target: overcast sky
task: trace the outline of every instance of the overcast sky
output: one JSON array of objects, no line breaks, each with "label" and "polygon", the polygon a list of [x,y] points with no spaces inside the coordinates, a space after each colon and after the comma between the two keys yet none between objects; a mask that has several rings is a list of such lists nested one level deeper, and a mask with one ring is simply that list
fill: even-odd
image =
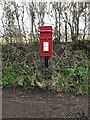
[{"label": "overcast sky", "polygon": [[[52,26],[56,25],[55,24],[54,18],[52,18],[46,14],[45,13],[44,21],[46,26],[50,25],[49,26],[51,25]],[[30,33],[30,25],[31,27],[30,19],[27,14],[26,9],[25,11],[25,15],[24,20],[26,24],[26,26]],[[24,3],[25,2],[30,2],[31,0],[13,0],[20,5]],[[2,30],[2,24],[1,20],[2,12],[3,11],[1,7],[0,8],[0,30]],[[82,18],[80,18],[80,29],[83,29],[84,27],[84,23]],[[32,0],[34,1],[39,1],[37,2],[41,1],[44,1],[45,2],[49,0]],[[79,0],[68,0],[68,2],[75,1],[73,2],[77,1],[81,1]],[[64,28],[64,24],[62,22],[62,28]],[[59,0],[52,0],[52,2],[55,1],[61,1]],[[38,19],[36,19],[35,22],[38,22]],[[49,9],[50,5],[49,8],[47,5],[47,9]],[[3,1],[0,2],[3,3]],[[11,0],[6,0],[9,1]],[[82,1],[83,1],[84,0],[82,0]],[[84,1],[85,3],[85,0]],[[48,5],[49,5],[49,4],[48,3]]]}]

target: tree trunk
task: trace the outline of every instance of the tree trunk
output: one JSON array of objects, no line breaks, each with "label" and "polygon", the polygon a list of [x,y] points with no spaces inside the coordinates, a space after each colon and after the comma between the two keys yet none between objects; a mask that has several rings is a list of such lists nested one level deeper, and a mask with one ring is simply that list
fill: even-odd
[{"label": "tree trunk", "polygon": [[32,42],[33,30],[33,13],[31,16],[31,40]]},{"label": "tree trunk", "polygon": [[59,31],[58,38],[60,43],[60,34],[61,36],[60,30],[60,25],[61,27],[60,23],[61,25],[60,21],[61,15],[60,17],[61,13],[61,2],[59,2],[59,11],[58,9],[59,13]]},{"label": "tree trunk", "polygon": [[83,42],[85,38],[85,34],[86,26],[86,8],[85,10],[85,22],[84,33],[82,41],[83,39]]},{"label": "tree trunk", "polygon": [[58,37],[58,41],[60,41],[60,11],[59,13],[59,30],[58,34],[59,32]]},{"label": "tree trunk", "polygon": [[65,13],[66,20],[65,23],[65,37],[66,35],[65,39],[66,43],[67,41],[67,13]]},{"label": "tree trunk", "polygon": [[88,35],[90,35],[90,2],[88,2]]},{"label": "tree trunk", "polygon": [[78,40],[79,30],[79,15],[77,18],[77,31],[76,36],[77,34],[77,38]]},{"label": "tree trunk", "polygon": [[18,24],[19,34],[19,41],[21,44],[22,40],[21,35],[21,30],[19,22],[19,17],[17,13],[16,15],[17,20]]},{"label": "tree trunk", "polygon": [[67,22],[65,22],[65,33],[66,39],[65,37],[66,40],[65,41],[67,42]]},{"label": "tree trunk", "polygon": [[55,39],[57,36],[57,10],[55,8],[55,20],[56,18],[55,25]]},{"label": "tree trunk", "polygon": [[23,9],[22,14],[23,12],[22,21],[22,27],[24,35],[25,41],[27,43],[26,35],[24,27],[24,13],[25,15],[24,11],[24,7],[23,5]]}]

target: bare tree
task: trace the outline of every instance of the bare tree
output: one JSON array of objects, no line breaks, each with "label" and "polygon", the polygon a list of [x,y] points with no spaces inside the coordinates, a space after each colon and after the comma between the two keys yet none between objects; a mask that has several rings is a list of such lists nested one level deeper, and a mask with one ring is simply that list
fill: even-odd
[{"label": "bare tree", "polygon": [[[16,33],[19,37],[19,41],[22,42],[22,34],[24,38],[26,42],[27,41],[26,34],[26,28],[27,30],[30,36],[29,42],[33,41],[34,38],[39,38],[39,34],[38,33],[39,27],[45,25],[45,22],[47,25],[47,21],[44,21],[45,15],[47,15],[49,20],[52,21],[55,21],[52,23],[50,23],[50,25],[52,24],[54,29],[54,34],[55,38],[57,38],[56,42],[60,42],[60,40],[62,36],[64,37],[65,35],[65,40],[67,43],[68,39],[68,34],[71,34],[71,37],[73,42],[77,42],[79,38],[80,26],[80,22],[81,16],[83,20],[84,19],[85,26],[83,30],[84,35],[83,36],[83,41],[85,38],[87,27],[87,3],[73,2],[69,3],[63,2],[64,3],[58,2],[52,2],[48,3],[44,2],[25,2],[25,4],[21,5],[15,3],[17,2],[11,1],[5,4],[4,5],[2,20],[4,31],[4,32],[6,36],[8,32],[9,37],[5,39],[8,40],[6,39],[10,38],[12,42],[13,34],[14,36],[16,31],[19,33]],[[27,22],[26,24],[24,20],[25,16],[25,9],[27,12],[27,18],[29,18],[30,23],[31,23],[29,28],[27,26]],[[15,27],[15,24],[17,24],[17,27]],[[12,5],[13,9],[11,9],[11,7]],[[49,19],[54,19],[52,20]],[[11,2],[11,6],[10,4]],[[5,22],[4,20],[5,18]],[[37,37],[36,35],[37,33]]]},{"label": "bare tree", "polygon": [[[15,15],[14,17],[15,10],[12,10],[13,4],[15,2],[8,2],[4,1],[3,4],[3,11],[2,20],[1,18],[2,22],[4,31],[4,36],[8,44],[10,40],[11,43],[12,41],[12,39],[14,32],[13,28],[15,20]],[[10,39],[9,40],[9,38],[10,38]]]},{"label": "bare tree", "polygon": [[60,23],[61,15],[61,2],[58,2],[58,9],[57,7],[59,16],[59,20],[58,24],[59,22],[59,26],[58,37],[59,42],[60,40],[60,35],[61,35],[60,31],[61,21]]},{"label": "bare tree", "polygon": [[18,25],[19,35],[19,41],[21,44],[22,40],[21,31],[20,22],[20,18],[19,20],[20,15],[19,10],[20,12],[20,6],[18,4],[17,5],[15,1],[13,4],[14,5],[15,13]]},{"label": "bare tree", "polygon": [[[28,2],[27,9],[28,16],[32,19],[30,19],[31,21],[31,26],[30,24],[31,31],[30,35],[31,39],[32,42],[34,35],[33,37],[34,32],[33,34],[34,28],[33,30],[34,26],[35,16],[35,8],[36,4],[33,2]],[[30,41],[29,40],[29,42],[30,42]]]},{"label": "bare tree", "polygon": [[[60,39],[60,19],[61,7],[60,9],[61,3],[55,2],[53,4],[52,2],[53,11],[54,9],[55,19],[55,29],[54,33],[56,41],[57,43]],[[59,23],[59,31],[58,28],[58,24]],[[59,18],[59,22],[58,22],[58,18]],[[58,16],[59,14],[59,17]]]},{"label": "bare tree", "polygon": [[39,27],[44,25],[44,19],[47,5],[46,2],[38,2],[35,7],[34,9],[35,9],[36,14],[37,22],[34,21],[34,25],[36,33],[36,35],[35,39],[37,39],[37,41],[39,37],[38,33],[39,31]]},{"label": "bare tree", "polygon": [[[85,30],[86,32],[87,22],[87,14],[86,9],[85,7],[84,16],[85,17],[84,20],[85,26],[83,32],[84,33],[82,41],[83,40],[84,41],[86,33]],[[86,4],[86,3],[85,2],[85,4]]]},{"label": "bare tree", "polygon": [[66,20],[65,23],[65,33],[66,39],[65,40],[67,43],[67,13],[65,13]]},{"label": "bare tree", "polygon": [[90,35],[90,2],[88,2],[88,35]]},{"label": "bare tree", "polygon": [[70,14],[71,16],[71,21],[70,18],[69,20],[67,16],[67,20],[64,21],[67,22],[70,27],[71,33],[71,37],[73,42],[77,42],[78,41],[79,29],[79,19],[84,10],[85,8],[86,10],[87,5],[83,3],[72,3],[68,6],[66,7],[69,7]]},{"label": "bare tree", "polygon": [[26,35],[24,25],[25,24],[24,21],[25,10],[25,6],[23,4],[22,9],[22,20],[21,18],[22,22],[22,25],[23,35],[25,39],[26,43],[27,43]]}]

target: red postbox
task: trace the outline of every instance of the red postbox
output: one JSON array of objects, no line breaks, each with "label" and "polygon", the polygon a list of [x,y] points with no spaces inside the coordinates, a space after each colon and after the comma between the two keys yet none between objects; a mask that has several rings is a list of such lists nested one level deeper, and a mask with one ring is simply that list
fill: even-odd
[{"label": "red postbox", "polygon": [[52,56],[52,26],[40,26],[40,56]]}]

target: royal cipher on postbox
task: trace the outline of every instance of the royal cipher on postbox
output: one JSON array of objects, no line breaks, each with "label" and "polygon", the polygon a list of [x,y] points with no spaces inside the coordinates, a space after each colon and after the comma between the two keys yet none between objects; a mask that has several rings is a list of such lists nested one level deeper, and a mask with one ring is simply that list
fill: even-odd
[{"label": "royal cipher on postbox", "polygon": [[40,56],[52,56],[52,26],[40,26]]}]

